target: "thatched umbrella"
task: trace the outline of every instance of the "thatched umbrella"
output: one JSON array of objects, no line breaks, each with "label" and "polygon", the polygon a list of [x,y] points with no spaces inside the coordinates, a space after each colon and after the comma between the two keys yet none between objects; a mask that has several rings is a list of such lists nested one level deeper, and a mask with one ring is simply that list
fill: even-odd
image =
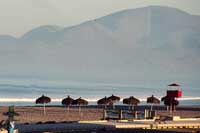
[{"label": "thatched umbrella", "polygon": [[120,97],[116,96],[115,97],[112,93],[112,96],[108,97],[109,104],[112,105],[113,105],[113,109],[114,107],[114,103],[120,101]]},{"label": "thatched umbrella", "polygon": [[79,113],[81,108],[80,107],[83,105],[88,105],[88,101],[85,100],[80,97],[80,98],[77,99],[72,102],[73,105],[78,105],[79,106]]},{"label": "thatched umbrella", "polygon": [[168,109],[168,108],[170,105],[170,103],[169,105],[167,101],[170,101],[170,98],[166,96],[165,96],[161,98],[161,101],[164,102],[164,105],[167,106],[167,111]]},{"label": "thatched umbrella", "polygon": [[69,110],[69,106],[72,105],[72,104],[74,100],[75,99],[72,99],[69,95],[68,97],[63,99],[61,103],[63,104],[61,105],[64,105],[68,107],[68,112]]},{"label": "thatched umbrella", "polygon": [[36,102],[34,103],[39,104],[43,104],[43,106],[44,116],[46,113],[45,108],[45,104],[52,102],[50,101],[52,100],[48,97],[43,95],[37,99],[36,98]]},{"label": "thatched umbrella", "polygon": [[166,96],[165,96],[161,98],[161,101],[165,102],[164,103],[164,105],[169,106],[171,106],[171,102],[173,98]]},{"label": "thatched umbrella", "polygon": [[132,96],[131,96],[128,98],[123,99],[123,104],[128,104],[130,109],[130,105],[132,110],[133,108],[134,110],[134,106],[139,104],[140,102],[140,100]]},{"label": "thatched umbrella", "polygon": [[164,101],[164,104],[169,106],[170,105],[175,106],[179,105],[179,101],[175,99],[170,100],[172,101],[166,100],[168,101]]},{"label": "thatched umbrella", "polygon": [[43,104],[43,106],[44,116],[46,113],[45,108],[45,104],[50,103],[51,102],[51,98],[50,98],[46,96],[42,95],[42,96],[37,99],[36,99],[35,103],[38,104]]},{"label": "thatched umbrella", "polygon": [[175,111],[175,108],[178,104],[179,106],[179,101],[173,98],[166,96],[164,97],[163,98],[162,96],[161,101],[165,102],[164,103],[167,107],[171,107],[170,111],[171,111],[173,107]]},{"label": "thatched umbrella", "polygon": [[153,106],[152,104],[160,104],[160,100],[158,98],[154,97],[154,95],[152,95],[152,96],[147,98],[147,103],[150,103],[151,105],[151,112],[153,108]]},{"label": "thatched umbrella", "polygon": [[110,101],[106,96],[103,98],[98,100],[97,103],[99,105],[104,105],[106,109],[106,104],[107,106],[110,102]]}]

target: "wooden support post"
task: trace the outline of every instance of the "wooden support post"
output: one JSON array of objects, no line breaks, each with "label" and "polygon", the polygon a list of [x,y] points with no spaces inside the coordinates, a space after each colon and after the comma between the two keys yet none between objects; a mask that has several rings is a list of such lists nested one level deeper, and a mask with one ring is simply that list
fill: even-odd
[{"label": "wooden support post", "polygon": [[105,108],[103,111],[103,119],[106,120],[107,116],[107,112]]},{"label": "wooden support post", "polygon": [[137,111],[135,111],[135,119],[137,119],[138,118]]},{"label": "wooden support post", "polygon": [[122,110],[120,108],[119,113],[119,119],[122,120],[123,118]]}]

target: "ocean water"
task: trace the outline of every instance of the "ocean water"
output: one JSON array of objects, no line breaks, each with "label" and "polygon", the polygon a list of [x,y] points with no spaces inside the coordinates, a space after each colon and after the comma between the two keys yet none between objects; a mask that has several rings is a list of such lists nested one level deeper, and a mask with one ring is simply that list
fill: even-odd
[{"label": "ocean water", "polygon": [[[121,97],[121,99],[131,96],[138,98],[142,101],[141,104],[146,104],[145,99],[150,96],[153,95],[160,98],[166,95],[166,90],[170,88],[165,85],[161,86],[163,85],[158,86],[147,84],[121,84],[101,83],[97,83],[75,82],[69,82],[47,81],[43,82],[39,81],[29,80],[25,81],[19,80],[0,80],[0,106],[7,105],[35,105],[35,100],[43,94],[47,96],[51,97],[52,101],[51,105],[60,105],[60,101],[69,95],[75,99],[81,97],[89,101],[89,104],[94,104],[95,106],[97,100],[103,97],[112,95],[113,94]],[[178,100],[180,100],[180,104],[185,105],[200,105],[200,89],[197,87],[184,87],[184,86],[180,88],[183,92],[183,97]]]}]

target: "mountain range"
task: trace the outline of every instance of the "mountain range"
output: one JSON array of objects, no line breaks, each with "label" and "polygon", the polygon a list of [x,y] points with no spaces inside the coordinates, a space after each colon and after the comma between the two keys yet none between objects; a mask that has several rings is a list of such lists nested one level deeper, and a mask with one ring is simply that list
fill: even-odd
[{"label": "mountain range", "polygon": [[51,25],[40,26],[29,31],[19,38],[17,38],[7,35],[0,35],[0,77],[25,77],[48,78],[58,78],[69,80],[104,81],[122,82],[138,80],[160,80],[179,81],[198,80],[200,73],[199,69],[200,63],[200,16],[192,15],[178,9],[169,7],[155,6],[134,9],[130,9],[118,12],[70,27],[63,27]]}]

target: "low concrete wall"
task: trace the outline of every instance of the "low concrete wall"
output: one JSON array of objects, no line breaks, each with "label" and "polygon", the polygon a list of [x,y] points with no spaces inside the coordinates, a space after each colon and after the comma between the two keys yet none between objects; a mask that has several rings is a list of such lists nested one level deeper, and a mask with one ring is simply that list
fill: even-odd
[{"label": "low concrete wall", "polygon": [[106,120],[99,120],[95,121],[78,121],[78,123],[104,123],[109,121]]},{"label": "low concrete wall", "polygon": [[200,118],[182,118],[179,116],[173,116],[173,121],[193,121],[200,120]]}]

